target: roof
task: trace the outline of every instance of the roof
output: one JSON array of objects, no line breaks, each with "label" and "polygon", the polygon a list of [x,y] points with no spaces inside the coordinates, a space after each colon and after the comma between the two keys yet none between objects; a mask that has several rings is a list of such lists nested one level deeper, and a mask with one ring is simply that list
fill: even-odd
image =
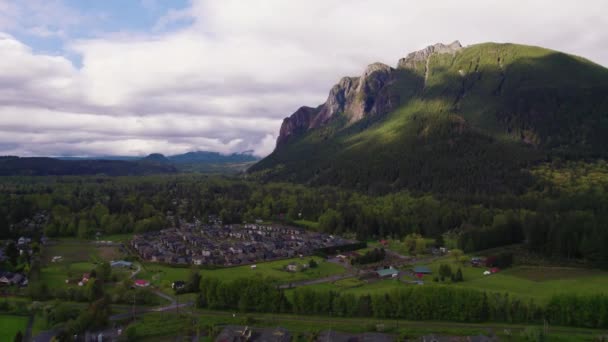
[{"label": "roof", "polygon": [[132,266],[132,263],[127,261],[121,260],[117,261],[112,261],[111,264],[112,267],[117,266],[124,266],[128,267]]},{"label": "roof", "polygon": [[431,269],[427,266],[415,266],[414,269],[414,273],[419,273],[428,274],[432,273]]},{"label": "roof", "polygon": [[376,270],[376,272],[380,277],[389,276],[394,274],[398,274],[400,272],[396,269],[392,268],[387,268],[389,269],[382,269]]},{"label": "roof", "polygon": [[148,284],[150,283],[146,280],[138,279],[140,280],[135,280],[135,284],[140,285]]}]

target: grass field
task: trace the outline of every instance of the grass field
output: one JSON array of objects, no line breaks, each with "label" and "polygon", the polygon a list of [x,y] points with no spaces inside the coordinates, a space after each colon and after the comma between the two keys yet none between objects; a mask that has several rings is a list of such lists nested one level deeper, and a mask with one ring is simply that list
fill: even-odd
[{"label": "grass field", "polygon": [[16,334],[20,331],[24,334],[27,327],[28,317],[22,316],[4,315],[0,315],[0,341],[13,341]]},{"label": "grass field", "polygon": [[297,220],[293,222],[300,226],[311,230],[315,230],[315,231],[319,230],[319,223],[315,221],[301,220]]},{"label": "grass field", "polygon": [[[118,247],[96,244],[86,241],[81,241],[73,239],[60,239],[53,244],[45,246],[42,252],[42,265],[40,281],[44,282],[50,289],[65,287],[65,280],[76,277],[80,277],[83,273],[88,272],[95,268],[97,262],[116,260],[125,256]],[[113,270],[121,279],[129,273],[119,270]],[[63,258],[58,262],[52,262],[53,256],[60,256]]]},{"label": "grass field", "polygon": [[[297,342],[310,340],[311,334],[328,330],[355,333],[360,333],[378,329],[386,333],[403,338],[414,338],[430,334],[436,334],[458,336],[487,335],[489,331],[494,332],[499,338],[507,340],[518,341],[522,331],[531,326],[487,323],[483,324],[439,322],[416,322],[386,319],[303,316],[284,314],[243,314],[231,312],[200,310],[195,310],[193,314],[183,313],[179,316],[175,313],[155,313],[144,316],[135,323],[138,339],[164,341],[163,337],[172,336],[173,340],[189,330],[196,331],[198,326],[203,333],[209,326],[236,325],[242,325],[260,327],[282,327],[288,329],[293,336],[298,336]],[[552,327],[549,334],[549,341],[592,341],[604,332],[598,330],[556,327]],[[511,331],[513,338],[505,337],[505,330]]]},{"label": "grass field", "polygon": [[[277,282],[284,283],[320,278],[332,275],[344,273],[345,269],[341,266],[336,264],[327,262],[323,259],[318,257],[306,257],[301,259],[297,258],[275,261],[260,263],[256,264],[256,269],[252,269],[249,265],[218,269],[216,270],[201,270],[200,272],[203,277],[214,277],[226,281],[230,281],[241,278],[252,277],[268,277],[276,280]],[[190,268],[178,268],[159,265],[149,263],[144,265],[145,269],[137,276],[140,278],[150,280],[152,284],[164,288],[169,288],[171,283],[176,280],[187,280],[190,272]],[[298,272],[288,272],[284,270],[285,266],[292,262],[299,263],[308,263],[311,258],[315,259],[319,267]]]},{"label": "grass field", "polygon": [[[464,277],[464,282],[446,285],[450,286],[457,286],[492,292],[508,293],[524,299],[533,299],[545,302],[549,300],[552,295],[564,293],[587,294],[608,294],[608,272],[579,268],[545,267],[517,266],[489,276],[482,275],[486,268],[478,268],[451,264],[451,261],[442,261],[451,265],[454,272],[460,266]],[[441,262],[429,265],[436,275]],[[432,282],[434,275],[423,277],[426,283]]]}]

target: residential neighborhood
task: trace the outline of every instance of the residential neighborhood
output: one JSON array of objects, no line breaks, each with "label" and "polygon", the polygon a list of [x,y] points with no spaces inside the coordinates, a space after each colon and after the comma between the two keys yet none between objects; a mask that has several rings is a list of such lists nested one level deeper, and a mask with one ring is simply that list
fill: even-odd
[{"label": "residential neighborhood", "polygon": [[158,232],[150,232],[134,236],[131,242],[131,246],[143,259],[153,262],[173,264],[216,265],[226,266],[246,264],[270,260],[308,255],[312,255],[316,249],[346,245],[355,242],[336,236],[322,233],[307,231],[301,228],[279,225],[246,224],[242,225],[198,225],[192,224],[181,228],[171,228],[162,230]]}]

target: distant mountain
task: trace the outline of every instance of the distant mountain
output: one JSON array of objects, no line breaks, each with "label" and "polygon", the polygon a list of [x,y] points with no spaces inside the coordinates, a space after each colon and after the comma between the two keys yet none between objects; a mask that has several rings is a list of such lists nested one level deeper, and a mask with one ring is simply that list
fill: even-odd
[{"label": "distant mountain", "polygon": [[67,157],[51,158],[43,157],[23,158],[12,156],[0,157],[0,176],[7,175],[30,175],[34,176],[51,175],[83,175],[104,174],[114,176],[156,174],[160,173],[193,172],[232,174],[242,172],[258,160],[250,151],[225,155],[215,152],[205,152],[199,151],[166,157],[158,153],[154,153],[144,157],[114,156],[92,157]]},{"label": "distant mountain", "polygon": [[538,47],[509,44],[488,43],[464,47],[458,42],[447,45],[437,44],[400,59],[395,67],[377,63],[369,65],[360,77],[344,77],[331,90],[325,103],[316,107],[302,107],[283,121],[274,152],[250,168],[249,172],[263,179],[339,185],[365,190],[396,190],[404,188],[427,191],[483,192],[496,191],[516,191],[527,186],[529,176],[525,169],[534,163],[555,157],[580,158],[607,157],[608,151],[608,69],[582,58]]},{"label": "distant mountain", "polygon": [[236,153],[225,155],[215,152],[198,151],[196,152],[190,152],[179,155],[174,155],[167,158],[175,164],[198,163],[242,163],[258,161],[260,158],[253,156],[252,151],[247,151],[240,153]]},{"label": "distant mountain", "polygon": [[25,158],[15,157],[4,157],[0,159],[0,176],[36,176],[59,175],[95,175],[102,174],[112,176],[143,175],[167,173],[174,173],[178,170],[172,165],[151,164],[137,161],[111,160],[64,160],[52,158],[40,157]]},{"label": "distant mountain", "polygon": [[167,164],[171,164],[171,161],[162,154],[156,153],[152,154],[151,154],[146,157],[139,160],[141,162],[149,163],[162,164],[166,165]]}]

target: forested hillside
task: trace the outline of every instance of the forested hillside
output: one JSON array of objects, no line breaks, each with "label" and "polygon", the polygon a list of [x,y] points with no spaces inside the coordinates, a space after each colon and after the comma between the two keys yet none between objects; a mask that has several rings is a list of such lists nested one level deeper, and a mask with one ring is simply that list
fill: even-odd
[{"label": "forested hillside", "polygon": [[494,193],[499,192],[521,193],[533,183],[530,168],[544,161],[560,158],[584,160],[606,156],[608,141],[608,100],[605,95],[608,91],[608,69],[581,58],[542,48],[518,45],[486,43],[463,48],[456,42],[450,45],[439,44],[411,54],[399,61],[396,68],[377,63],[369,66],[361,77],[343,79],[331,91],[326,103],[316,108],[303,107],[284,121],[275,151],[250,169],[251,173],[264,180],[284,180],[320,185],[327,184],[344,186],[374,193],[405,189],[438,192]]}]

